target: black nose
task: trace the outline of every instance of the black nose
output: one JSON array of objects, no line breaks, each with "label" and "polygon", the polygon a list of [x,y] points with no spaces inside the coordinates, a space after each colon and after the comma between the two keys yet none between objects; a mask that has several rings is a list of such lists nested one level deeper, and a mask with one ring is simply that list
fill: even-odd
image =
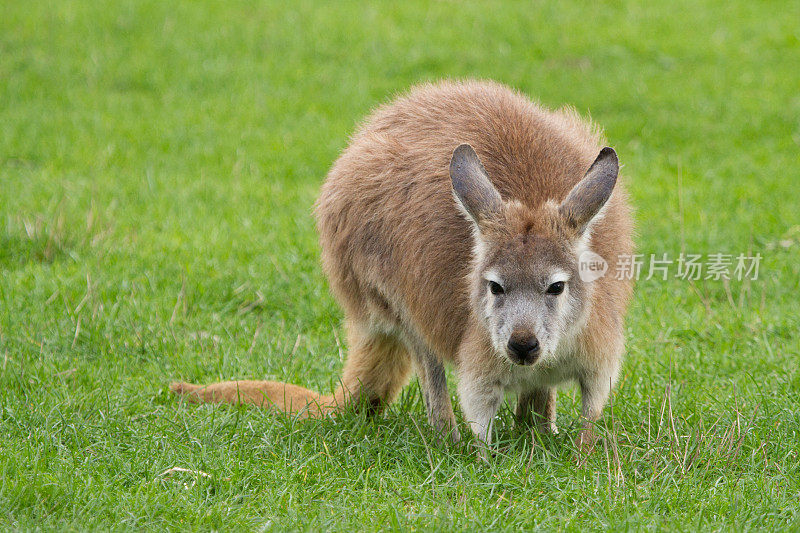
[{"label": "black nose", "polygon": [[512,356],[513,356],[521,362],[532,362],[532,360],[540,352],[540,345],[538,341],[535,337],[517,338],[512,337],[508,343],[508,350]]}]

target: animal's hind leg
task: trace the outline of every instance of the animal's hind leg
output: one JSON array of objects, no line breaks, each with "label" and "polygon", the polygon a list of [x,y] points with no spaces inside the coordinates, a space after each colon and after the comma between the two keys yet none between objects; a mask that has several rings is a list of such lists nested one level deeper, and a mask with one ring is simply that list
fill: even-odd
[{"label": "animal's hind leg", "polygon": [[394,401],[402,388],[408,381],[411,370],[411,359],[406,349],[396,338],[383,334],[368,332],[358,324],[348,323],[348,354],[343,373],[341,385],[335,393],[335,402],[340,409],[345,406],[366,407],[373,413],[379,412]]},{"label": "animal's hind leg", "polygon": [[556,411],[557,391],[555,387],[543,387],[521,392],[519,395],[515,412],[518,423],[533,423],[538,430],[543,433],[558,433],[555,423]]}]

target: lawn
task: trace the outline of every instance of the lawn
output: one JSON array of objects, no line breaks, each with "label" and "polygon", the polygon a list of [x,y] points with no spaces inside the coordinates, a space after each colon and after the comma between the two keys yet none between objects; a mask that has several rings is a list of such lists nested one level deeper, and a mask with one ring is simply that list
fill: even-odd
[{"label": "lawn", "polygon": [[[246,530],[507,529],[800,529],[800,224],[798,192],[800,137],[800,5],[796,2],[465,2],[76,2],[3,2],[0,18],[0,529],[242,529]],[[576,467],[570,442],[579,412],[576,391],[566,387],[559,397],[559,435],[548,439],[514,427],[508,407],[500,415],[495,456],[486,465],[468,445],[453,448],[436,444],[415,381],[382,417],[299,422],[249,408],[186,405],[169,394],[169,380],[276,379],[330,392],[344,358],[342,315],[322,275],[311,207],[326,172],[368,110],[418,82],[443,78],[487,77],[510,85],[551,107],[571,105],[603,126],[622,161],[636,214],[638,252],[677,259],[680,253],[762,256],[757,280],[686,280],[674,275],[639,280],[627,324],[628,353],[618,388],[601,424],[602,442],[584,466]]]}]

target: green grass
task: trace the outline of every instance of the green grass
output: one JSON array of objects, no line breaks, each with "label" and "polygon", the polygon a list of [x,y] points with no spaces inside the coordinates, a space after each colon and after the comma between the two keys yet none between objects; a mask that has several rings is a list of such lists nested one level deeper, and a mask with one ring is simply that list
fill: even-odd
[{"label": "green grass", "polygon": [[[4,2],[0,10],[0,510],[0,529],[515,529],[800,529],[800,331],[800,222],[797,191],[800,144],[800,5],[794,2],[473,3],[469,2],[321,3],[245,2]],[[498,424],[499,451],[486,465],[470,449],[435,446],[415,382],[383,417],[300,423],[253,409],[183,405],[166,391],[169,380],[278,379],[329,391],[341,368],[342,316],[322,276],[311,207],[324,175],[359,121],[371,108],[417,82],[444,77],[489,77],[516,87],[549,106],[572,105],[601,124],[622,158],[635,209],[640,253],[762,253],[761,276],[751,283],[641,280],[628,319],[628,355],[617,391],[603,423],[604,442],[583,468],[575,468],[569,443],[578,411],[575,392],[567,388],[558,400],[561,435],[543,440],[513,428],[507,408]],[[175,466],[210,474],[159,476]]]}]

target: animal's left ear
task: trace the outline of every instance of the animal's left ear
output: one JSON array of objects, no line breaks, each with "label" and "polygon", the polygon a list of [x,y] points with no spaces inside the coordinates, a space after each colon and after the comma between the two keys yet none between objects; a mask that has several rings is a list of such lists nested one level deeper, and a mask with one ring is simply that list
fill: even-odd
[{"label": "animal's left ear", "polygon": [[573,188],[559,207],[559,213],[565,218],[568,223],[576,228],[580,234],[583,234],[608,200],[612,193],[617,179],[619,168],[617,153],[611,147],[604,147],[582,179]]}]

